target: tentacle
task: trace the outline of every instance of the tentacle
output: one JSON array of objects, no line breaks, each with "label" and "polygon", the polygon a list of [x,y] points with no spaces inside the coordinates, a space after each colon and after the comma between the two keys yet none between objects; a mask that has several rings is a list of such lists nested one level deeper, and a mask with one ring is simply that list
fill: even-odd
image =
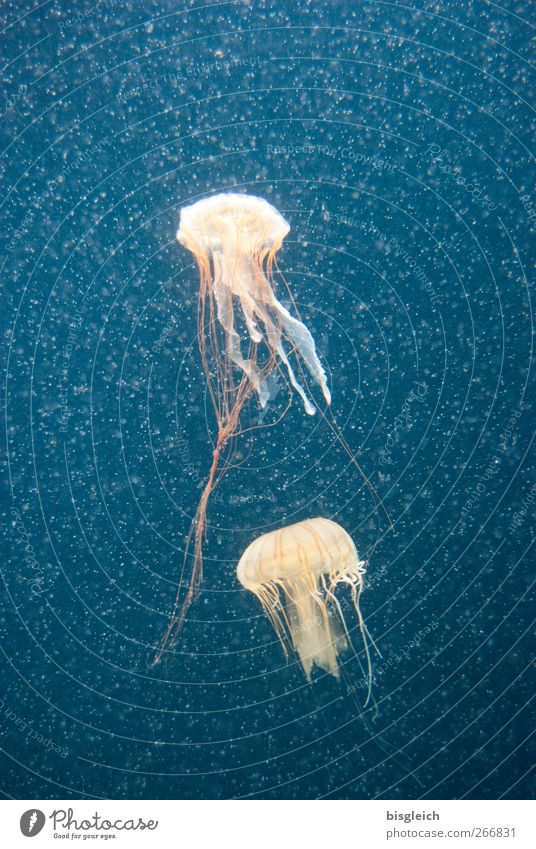
[{"label": "tentacle", "polygon": [[313,337],[307,327],[300,321],[291,315],[288,311],[274,296],[272,305],[280,319],[286,336],[295,347],[303,359],[312,377],[321,388],[327,404],[331,404],[331,394],[327,384],[327,377],[324,369],[318,357]]},{"label": "tentacle", "polygon": [[230,288],[226,280],[226,272],[224,259],[220,254],[216,253],[213,258],[214,268],[214,293],[217,305],[218,319],[225,331],[227,340],[227,351],[230,361],[242,369],[253,385],[259,397],[259,403],[263,409],[269,398],[269,391],[260,378],[259,371],[253,360],[244,358],[241,351],[240,338],[234,327],[233,296]]}]

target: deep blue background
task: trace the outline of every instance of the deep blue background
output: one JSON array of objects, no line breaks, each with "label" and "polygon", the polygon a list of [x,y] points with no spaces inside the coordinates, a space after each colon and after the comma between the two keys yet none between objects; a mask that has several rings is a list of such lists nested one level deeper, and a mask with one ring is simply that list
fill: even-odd
[{"label": "deep blue background", "polygon": [[[403,4],[372,2],[84,3],[3,4],[5,84],[1,113],[3,330],[8,341],[6,518],[2,626],[0,787],[6,797],[269,798],[522,798],[533,794],[533,658],[534,496],[531,241],[534,246],[534,194],[531,190],[529,39],[526,4],[424,3],[419,11]],[[210,504],[204,592],[192,609],[172,663],[149,667],[172,605],[185,537],[209,463],[214,425],[196,344],[197,269],[175,237],[181,205],[228,189],[261,195],[277,207],[292,225],[280,255],[280,264],[331,377],[334,415],[393,519],[393,532],[327,428],[295,403],[281,423],[240,441],[239,468],[230,471]],[[362,607],[383,658],[375,657],[375,706],[362,719],[363,677],[355,656],[344,655],[344,681],[317,675],[310,686],[294,658],[287,664],[259,605],[236,583],[235,564],[247,544],[264,530],[316,515],[333,517],[351,533],[361,554],[371,554]],[[417,380],[424,387],[388,452],[390,434]],[[275,422],[288,400],[283,388],[268,408],[264,423]],[[247,415],[258,424],[260,411],[253,400]]]}]

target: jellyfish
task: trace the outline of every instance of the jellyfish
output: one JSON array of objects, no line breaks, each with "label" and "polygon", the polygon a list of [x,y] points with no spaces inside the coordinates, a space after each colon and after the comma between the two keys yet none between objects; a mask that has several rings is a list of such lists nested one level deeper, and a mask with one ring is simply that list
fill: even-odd
[{"label": "jellyfish", "polygon": [[[228,363],[238,367],[258,395],[261,408],[265,408],[269,395],[265,380],[277,359],[285,365],[291,385],[301,398],[308,415],[316,413],[314,405],[296,376],[288,355],[288,346],[300,356],[312,378],[320,387],[328,405],[332,402],[326,375],[317,355],[312,335],[303,322],[293,316],[276,297],[272,270],[276,254],[290,229],[289,224],[277,210],[264,199],[255,196],[227,193],[202,200],[184,208],[181,213],[177,240],[196,257],[200,273],[202,308],[208,295],[212,333],[216,332],[213,322],[214,313],[225,335],[225,357]],[[250,342],[255,346],[250,356],[244,356],[239,335],[236,328],[235,301],[239,304]],[[261,342],[265,343],[271,356],[266,369],[257,363],[256,348]],[[216,354],[220,353],[217,340],[213,339]],[[222,375],[224,382],[228,375]]]},{"label": "jellyfish", "polygon": [[[202,580],[203,558],[202,553],[208,503],[211,493],[231,461],[236,438],[244,431],[240,415],[252,395],[256,394],[261,408],[265,408],[270,396],[271,377],[276,370],[290,389],[296,393],[308,415],[314,415],[317,408],[310,393],[307,374],[313,384],[318,385],[327,406],[332,402],[325,371],[318,357],[312,335],[304,323],[276,297],[274,272],[276,254],[290,228],[283,216],[263,198],[243,194],[223,193],[199,201],[182,209],[177,240],[195,256],[199,272],[198,343],[209,394],[217,422],[217,431],[210,470],[187,537],[182,570],[173,612],[155,659],[160,660],[164,651],[176,642],[188,608],[198,591]],[[193,555],[188,589],[182,602],[181,596],[191,546]],[[290,305],[294,303],[287,286],[287,295]]]},{"label": "jellyfish", "polygon": [[360,560],[351,537],[340,525],[329,519],[318,517],[286,526],[262,535],[254,540],[243,553],[237,567],[237,577],[242,586],[253,593],[259,600],[280,641],[286,656],[291,646],[295,649],[308,681],[315,665],[338,679],[340,675],[338,655],[352,645],[350,635],[336,591],[339,586],[348,588],[357,619],[365,652],[368,686],[367,705],[371,694],[372,673],[369,643],[374,644],[366,628],[360,608],[365,562]]}]

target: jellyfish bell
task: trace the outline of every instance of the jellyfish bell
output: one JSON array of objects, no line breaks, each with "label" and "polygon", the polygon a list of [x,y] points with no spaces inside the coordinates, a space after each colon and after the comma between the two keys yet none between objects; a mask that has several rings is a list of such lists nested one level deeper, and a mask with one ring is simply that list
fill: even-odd
[{"label": "jellyfish bell", "polygon": [[[272,248],[279,249],[284,238],[290,230],[290,226],[281,214],[269,203],[261,197],[232,193],[221,193],[196,202],[183,208],[181,212],[177,239],[185,247],[197,256],[205,252],[223,251],[223,245],[230,246],[240,243],[252,252],[260,248],[268,249]],[[249,239],[250,247],[245,243]]]},{"label": "jellyfish bell", "polygon": [[336,522],[320,517],[299,522],[262,535],[253,541],[244,552],[237,566],[237,577],[241,584],[258,598],[287,654],[287,643],[296,650],[306,676],[310,680],[314,664],[337,678],[340,674],[338,655],[352,643],[340,603],[334,592],[340,585],[348,587],[364,645],[369,689],[367,701],[370,696],[371,678],[371,663],[368,643],[370,639],[360,609],[360,599],[365,571],[365,563],[359,559],[354,542],[346,531]]}]

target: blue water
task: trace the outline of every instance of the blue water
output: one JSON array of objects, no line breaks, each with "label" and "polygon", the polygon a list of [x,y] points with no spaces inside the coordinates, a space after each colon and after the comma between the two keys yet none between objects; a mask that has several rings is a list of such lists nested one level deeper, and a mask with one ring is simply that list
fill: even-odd
[{"label": "blue water", "polygon": [[[534,795],[533,620],[535,465],[532,361],[534,233],[536,208],[531,167],[530,38],[525,4],[345,2],[79,3],[11,4],[2,10],[5,80],[1,113],[3,326],[7,363],[7,447],[2,617],[1,786],[5,798],[522,798]],[[329,375],[335,419],[391,518],[393,529],[321,417],[307,417],[297,398],[278,424],[289,398],[283,384],[264,412],[252,399],[243,425],[267,424],[239,440],[237,458],[210,502],[204,584],[170,663],[149,665],[172,608],[186,535],[211,458],[215,427],[196,341],[197,270],[192,256],[174,240],[181,205],[227,190],[264,196],[292,226],[279,255],[280,265]],[[309,684],[294,656],[287,661],[259,605],[236,581],[236,562],[259,533],[313,516],[332,517],[348,530],[369,565],[361,609],[382,656],[374,654],[373,703],[367,706],[361,654],[345,653],[341,681],[318,672]],[[359,648],[355,619],[341,594]]]}]

